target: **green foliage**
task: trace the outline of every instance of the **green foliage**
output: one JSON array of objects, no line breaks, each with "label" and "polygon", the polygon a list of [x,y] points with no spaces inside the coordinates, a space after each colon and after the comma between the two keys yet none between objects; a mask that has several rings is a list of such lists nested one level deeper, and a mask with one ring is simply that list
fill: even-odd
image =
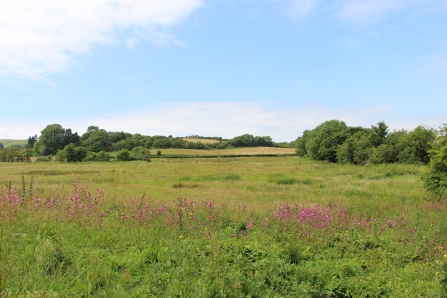
[{"label": "green foliage", "polygon": [[89,152],[85,160],[88,161],[110,161],[111,157],[112,156],[108,153],[104,151],[101,151],[97,153],[93,152]]},{"label": "green foliage", "polygon": [[80,162],[84,160],[87,156],[87,149],[84,147],[78,146],[78,147],[71,143],[66,146],[63,150],[59,150],[56,156],[56,160],[58,161],[65,162]]},{"label": "green foliage", "polygon": [[131,158],[135,160],[140,160],[147,161],[147,162],[151,161],[150,152],[150,150],[144,147],[141,146],[133,148],[130,154]]},{"label": "green foliage", "polygon": [[4,149],[4,147],[3,143],[0,143],[0,150],[3,149]]},{"label": "green foliage", "polygon": [[262,146],[269,147],[273,146],[273,142],[271,137],[269,136],[254,136],[249,134],[245,134],[240,136],[235,137],[227,142],[228,146],[241,147],[251,147]]},{"label": "green foliage", "polygon": [[348,128],[344,122],[336,120],[331,120],[323,123],[310,132],[306,138],[305,145],[307,155],[311,158],[317,160],[327,160],[331,162],[337,162],[337,150],[340,145],[344,142],[349,135],[349,131]]},{"label": "green foliage", "polygon": [[80,139],[77,133],[72,133],[71,129],[65,129],[59,124],[53,124],[45,126],[47,127],[41,131],[41,135],[38,140],[43,144],[44,148],[42,151],[42,155],[56,154],[58,150],[63,149],[68,144],[72,143],[76,146],[80,145]]},{"label": "green foliage", "polygon": [[367,130],[362,130],[364,131],[359,131],[350,136],[337,150],[337,160],[343,163],[364,164],[368,161],[370,156],[373,152],[373,148],[371,140],[371,132]]},{"label": "green foliage", "polygon": [[[101,129],[95,129],[95,130],[88,132],[88,136],[82,143],[89,151],[93,152],[108,151],[112,149],[112,144],[109,139],[109,135],[105,130]],[[82,136],[85,137],[85,134]]]},{"label": "green foliage", "polygon": [[27,146],[25,147],[29,148],[33,148],[34,144],[36,143],[38,139],[37,135],[33,136],[31,138],[31,135],[28,139]]},{"label": "green foliage", "polygon": [[424,127],[423,126],[419,126],[410,132],[406,141],[406,145],[404,150],[405,158],[410,160],[410,162],[413,160],[427,164],[430,162],[429,152],[432,148],[436,137],[436,133],[433,129]]},{"label": "green foliage", "polygon": [[430,192],[437,198],[447,198],[447,124],[443,124],[445,125],[439,130],[437,138],[433,149],[429,153],[431,157],[428,171],[423,175],[423,179],[426,189]]},{"label": "green foliage", "polygon": [[128,161],[132,160],[130,151],[126,149],[119,151],[116,156],[116,159],[120,161]]}]

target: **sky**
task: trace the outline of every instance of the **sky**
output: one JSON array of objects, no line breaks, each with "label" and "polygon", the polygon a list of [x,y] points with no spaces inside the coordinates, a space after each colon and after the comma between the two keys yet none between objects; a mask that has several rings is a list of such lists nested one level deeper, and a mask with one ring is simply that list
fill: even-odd
[{"label": "sky", "polygon": [[393,130],[404,129],[411,130],[420,125],[436,128],[447,122],[447,0],[106,0],[75,1],[69,0],[0,0],[0,138],[25,139],[40,132],[49,124],[57,123],[82,135],[91,125],[110,131],[122,131],[146,135],[185,136],[192,135],[232,137],[244,134],[271,136],[275,142],[290,142],[300,136],[305,129],[312,129],[325,121],[335,119],[344,121],[347,125],[368,127],[382,120]]}]

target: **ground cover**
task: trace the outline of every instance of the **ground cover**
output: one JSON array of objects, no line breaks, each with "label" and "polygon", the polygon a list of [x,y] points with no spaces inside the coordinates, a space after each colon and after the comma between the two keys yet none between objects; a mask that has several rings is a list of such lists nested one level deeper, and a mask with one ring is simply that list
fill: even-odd
[{"label": "ground cover", "polygon": [[447,225],[444,219],[447,206],[444,202],[429,202],[419,177],[424,168],[411,165],[354,166],[317,162],[290,156],[282,157],[211,159],[155,159],[151,162],[67,163],[44,163],[0,164],[0,296],[7,297],[90,297],[174,297],[387,297],[445,297],[445,265]]}]

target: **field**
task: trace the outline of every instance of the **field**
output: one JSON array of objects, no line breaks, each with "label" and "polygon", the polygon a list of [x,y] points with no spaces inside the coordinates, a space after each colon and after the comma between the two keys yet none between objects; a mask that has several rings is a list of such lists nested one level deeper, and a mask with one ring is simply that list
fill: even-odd
[{"label": "field", "polygon": [[15,145],[20,145],[22,146],[27,145],[28,140],[18,140],[4,139],[0,139],[0,143],[1,143],[5,146],[3,147],[7,147]]},{"label": "field", "polygon": [[206,144],[212,144],[220,142],[218,140],[210,139],[194,138],[183,138],[183,140],[195,143],[196,142],[200,142]]},{"label": "field", "polygon": [[317,162],[293,156],[270,157],[176,159],[155,159],[151,162],[122,162],[69,164],[59,163],[0,164],[0,297],[289,297],[446,297],[447,224],[445,220],[446,202],[430,202],[419,177],[424,168],[412,165],[355,166]]},{"label": "field", "polygon": [[241,148],[237,148],[215,149],[210,150],[188,149],[172,149],[174,148],[166,149],[153,149],[152,151],[156,150],[160,150],[163,155],[250,155],[273,154],[295,154],[295,148],[288,148],[266,147],[243,147]]}]

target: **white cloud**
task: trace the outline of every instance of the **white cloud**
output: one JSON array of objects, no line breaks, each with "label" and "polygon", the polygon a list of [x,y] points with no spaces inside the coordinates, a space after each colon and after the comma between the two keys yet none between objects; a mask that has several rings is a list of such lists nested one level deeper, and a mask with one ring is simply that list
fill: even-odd
[{"label": "white cloud", "polygon": [[184,136],[194,134],[206,136],[220,136],[229,138],[246,133],[256,135],[270,135],[274,141],[293,141],[306,129],[312,129],[327,120],[336,119],[345,121],[347,125],[368,127],[373,124],[383,120],[393,129],[400,129],[404,128],[410,130],[421,124],[428,125],[436,128],[444,123],[446,114],[422,114],[409,117],[400,115],[390,106],[365,106],[359,107],[349,106],[341,106],[337,108],[319,105],[311,106],[303,106],[296,110],[291,109],[273,110],[269,107],[254,103],[245,103],[223,102],[218,103],[196,102],[189,102],[185,103],[172,103],[155,106],[139,111],[118,113],[101,117],[71,121],[55,118],[45,122],[25,123],[20,124],[3,122],[0,125],[0,136],[8,133],[9,138],[24,139],[31,135],[38,134],[47,124],[58,123],[81,134],[85,132],[88,126],[95,125],[110,131],[123,131],[148,135],[163,135]]},{"label": "white cloud", "polygon": [[111,43],[115,42],[119,33],[128,35],[127,46],[133,46],[143,38],[149,38],[156,42],[165,42],[173,37],[168,33],[164,32],[162,28],[167,28],[178,22],[202,5],[201,0],[93,0],[85,1],[63,0],[15,0],[13,1],[1,1],[0,18],[0,75],[11,74],[17,74],[28,77],[39,77],[62,70],[71,64],[76,55],[89,53],[94,45]]}]

